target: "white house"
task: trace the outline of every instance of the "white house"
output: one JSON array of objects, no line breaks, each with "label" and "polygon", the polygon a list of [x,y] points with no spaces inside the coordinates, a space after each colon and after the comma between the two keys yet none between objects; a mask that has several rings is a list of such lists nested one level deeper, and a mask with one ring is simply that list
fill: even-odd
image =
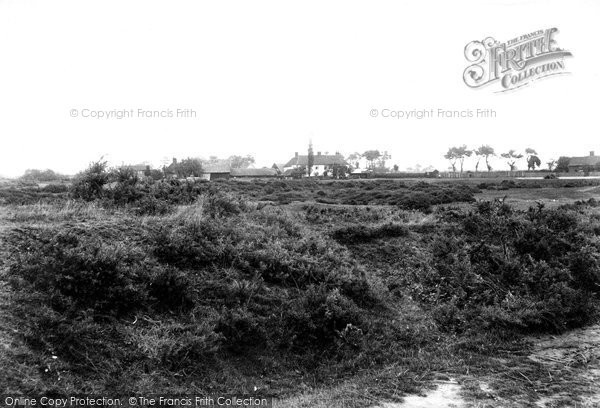
[{"label": "white house", "polygon": [[[341,154],[337,153],[333,155],[321,154],[321,152],[317,152],[314,156],[314,160],[310,176],[322,176],[327,174],[331,175],[331,171],[335,165],[348,165],[348,164]],[[299,155],[297,151],[294,157],[289,160],[284,166],[284,172],[302,167],[307,168],[308,166],[308,155]]]}]

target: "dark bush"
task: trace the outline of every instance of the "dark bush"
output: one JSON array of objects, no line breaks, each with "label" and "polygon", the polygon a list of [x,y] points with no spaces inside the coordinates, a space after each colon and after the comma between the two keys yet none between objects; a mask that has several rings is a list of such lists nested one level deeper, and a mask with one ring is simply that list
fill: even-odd
[{"label": "dark bush", "polygon": [[600,288],[599,247],[583,227],[576,213],[565,209],[545,210],[541,205],[526,212],[516,211],[502,201],[477,203],[476,210],[454,220],[454,226],[437,237],[432,244],[433,268],[431,273],[417,276],[421,284],[418,294],[424,302],[435,304],[434,315],[441,326],[449,330],[479,330],[483,328],[525,331],[557,331],[581,325],[591,320],[596,314],[594,293]]},{"label": "dark bush", "polygon": [[109,181],[109,173],[107,170],[107,162],[98,161],[91,163],[87,169],[77,174],[74,179],[71,188],[71,193],[74,198],[80,198],[87,201],[90,201],[101,198],[105,196],[105,186]]}]

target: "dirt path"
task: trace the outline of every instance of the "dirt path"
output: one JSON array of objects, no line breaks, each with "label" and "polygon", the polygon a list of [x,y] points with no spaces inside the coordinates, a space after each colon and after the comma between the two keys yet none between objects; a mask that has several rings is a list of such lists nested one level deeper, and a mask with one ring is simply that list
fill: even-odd
[{"label": "dirt path", "polygon": [[566,371],[572,379],[569,384],[565,384],[552,395],[541,399],[536,404],[540,407],[555,407],[562,403],[572,402],[575,397],[581,397],[581,401],[575,402],[584,407],[600,407],[600,324],[586,328],[575,330],[560,336],[547,336],[537,339],[534,352],[528,358],[545,365],[550,375],[554,372],[559,374]]},{"label": "dirt path", "polygon": [[[498,392],[488,385],[502,379],[497,375],[475,378],[461,376],[457,381],[440,382],[434,390],[427,392],[423,396],[412,395],[405,397],[403,403],[383,403],[379,408],[503,408],[507,407],[522,408],[528,407],[551,408],[600,408],[600,324],[576,330],[557,336],[547,336],[532,338],[533,346],[532,353],[525,359],[535,364],[541,364],[541,369],[544,374],[543,382],[538,378],[524,378],[532,386],[528,397],[519,389],[515,389],[514,395],[500,397]],[[473,399],[473,385],[480,395],[477,399]],[[518,372],[519,367],[511,367]],[[532,393],[535,397],[531,398]]]},{"label": "dirt path", "polygon": [[381,408],[466,408],[468,405],[460,394],[461,390],[461,386],[455,381],[439,382],[437,388],[423,396],[415,395],[411,395],[404,398],[404,402],[400,403],[386,403],[381,406]]}]

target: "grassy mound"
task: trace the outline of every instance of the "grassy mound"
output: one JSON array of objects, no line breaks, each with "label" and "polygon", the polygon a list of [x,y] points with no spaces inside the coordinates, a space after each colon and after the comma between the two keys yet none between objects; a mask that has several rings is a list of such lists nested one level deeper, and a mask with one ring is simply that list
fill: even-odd
[{"label": "grassy mound", "polygon": [[[340,361],[349,366],[364,364],[379,350],[375,343],[387,348],[394,337],[407,338],[400,324],[383,325],[395,312],[385,306],[387,292],[379,283],[368,278],[364,269],[339,245],[305,228],[277,207],[261,208],[227,195],[204,195],[194,206],[185,207],[169,217],[137,218],[130,216],[88,224],[67,222],[43,227],[24,227],[13,232],[9,238],[13,251],[9,272],[10,282],[16,294],[17,308],[28,344],[51,362],[56,381],[70,373],[80,381],[87,378],[98,388],[127,391],[140,390],[167,377],[172,384],[193,382],[196,389],[245,390],[244,385],[236,383],[241,378],[258,377],[265,370],[311,369]],[[66,392],[63,380],[60,390]]]}]

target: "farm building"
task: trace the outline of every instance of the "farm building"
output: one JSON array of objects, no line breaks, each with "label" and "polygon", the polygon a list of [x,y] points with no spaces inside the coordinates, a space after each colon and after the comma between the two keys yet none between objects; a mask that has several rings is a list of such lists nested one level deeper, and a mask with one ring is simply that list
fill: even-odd
[{"label": "farm building", "polygon": [[256,178],[275,177],[279,176],[277,170],[270,168],[247,168],[243,169],[239,168],[231,168],[231,177],[238,178]]},{"label": "farm building", "polygon": [[600,156],[596,156],[594,151],[590,151],[590,153],[588,156],[578,157],[571,157],[569,163],[568,167],[570,172],[576,172],[587,171],[594,168],[598,168],[600,165]]},{"label": "farm building", "polygon": [[[346,161],[341,154],[337,153],[333,155],[321,154],[321,151],[314,155],[314,162],[310,176],[322,176],[331,171],[335,165],[347,165]],[[297,151],[294,157],[289,160],[284,166],[284,174],[289,172],[291,170],[303,167],[308,167],[308,155],[299,155]]]},{"label": "farm building", "polygon": [[202,171],[201,179],[208,180],[229,179],[231,175],[231,167],[229,162],[221,162],[223,163],[207,164],[203,166]]}]

